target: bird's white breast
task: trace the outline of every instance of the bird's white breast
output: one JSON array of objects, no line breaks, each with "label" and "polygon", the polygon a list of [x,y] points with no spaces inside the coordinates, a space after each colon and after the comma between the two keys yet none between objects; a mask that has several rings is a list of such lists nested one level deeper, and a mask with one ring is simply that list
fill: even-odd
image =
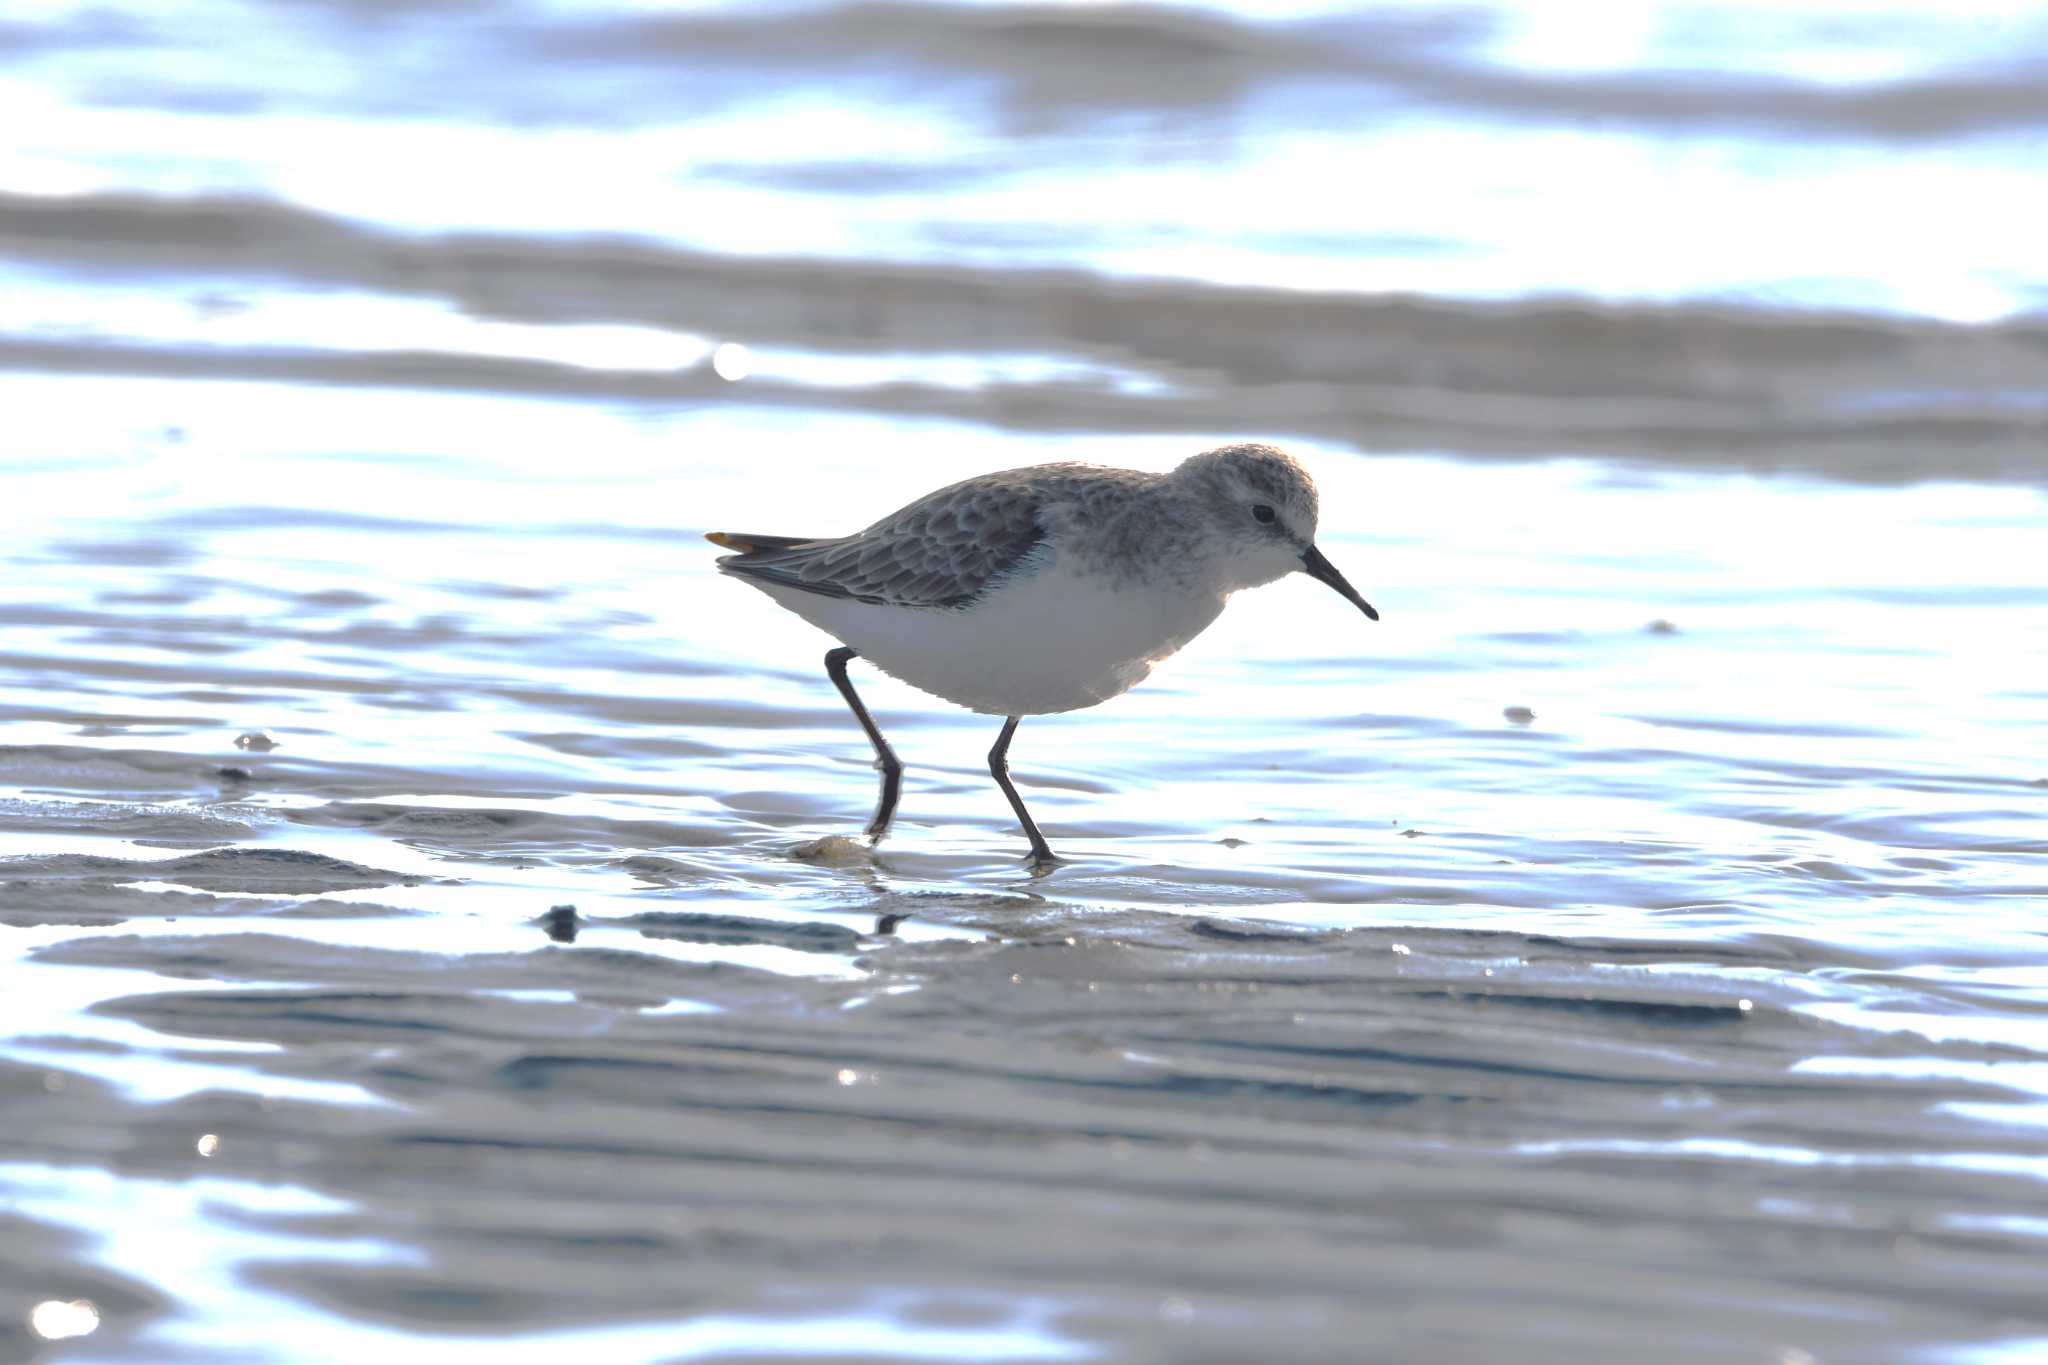
[{"label": "bird's white breast", "polygon": [[1098,704],[1129,689],[1212,622],[1225,604],[1222,593],[1161,582],[1111,581],[1075,571],[1070,560],[1062,555],[1034,573],[1020,574],[964,609],[878,605],[756,582],[782,605],[842,640],[887,674],[953,703],[990,715],[1029,715],[1067,711]]}]

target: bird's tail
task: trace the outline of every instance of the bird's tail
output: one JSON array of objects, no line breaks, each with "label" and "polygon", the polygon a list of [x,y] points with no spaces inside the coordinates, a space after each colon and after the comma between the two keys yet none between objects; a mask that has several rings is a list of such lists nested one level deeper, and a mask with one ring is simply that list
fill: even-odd
[{"label": "bird's tail", "polygon": [[814,538],[719,532],[706,533],[706,539],[723,548],[744,554],[781,550],[812,543]]}]

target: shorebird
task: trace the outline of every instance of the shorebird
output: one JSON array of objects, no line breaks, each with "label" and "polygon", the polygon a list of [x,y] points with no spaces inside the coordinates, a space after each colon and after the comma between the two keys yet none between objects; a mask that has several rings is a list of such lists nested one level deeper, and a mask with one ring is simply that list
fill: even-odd
[{"label": "shorebird", "polygon": [[1375,621],[1379,615],[1314,545],[1319,500],[1312,479],[1294,458],[1270,444],[1238,444],[1196,454],[1165,475],[1067,462],[980,475],[932,492],[854,535],[816,538],[713,532],[706,538],[733,553],[718,558],[720,571],[742,579],[843,643],[825,654],[825,669],[873,746],[883,785],[867,834],[878,845],[896,813],[903,768],[851,683],[846,664],[863,657],[891,676],[969,710],[1005,718],[987,762],[1042,866],[1057,861],[1009,777],[1008,750],[1022,717],[1093,707],[1130,689],[1215,620],[1231,594],[1300,571],[1330,586]]}]

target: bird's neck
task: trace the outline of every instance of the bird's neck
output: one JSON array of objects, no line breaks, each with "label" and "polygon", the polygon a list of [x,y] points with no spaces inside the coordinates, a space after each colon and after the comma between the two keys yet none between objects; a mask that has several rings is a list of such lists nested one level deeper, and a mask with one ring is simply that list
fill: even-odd
[{"label": "bird's neck", "polygon": [[1143,490],[1094,534],[1081,539],[1094,570],[1113,582],[1130,584],[1142,582],[1184,594],[1221,597],[1240,585],[1228,582],[1225,567],[1208,552],[1212,543],[1192,505],[1194,500],[1168,477]]}]

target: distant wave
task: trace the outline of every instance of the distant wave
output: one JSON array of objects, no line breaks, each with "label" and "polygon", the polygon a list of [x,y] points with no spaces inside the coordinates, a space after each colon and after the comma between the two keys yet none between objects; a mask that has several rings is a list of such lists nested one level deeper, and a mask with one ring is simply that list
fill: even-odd
[{"label": "distant wave", "polygon": [[[1019,429],[1238,432],[1315,437],[1364,449],[1431,450],[1477,455],[1581,453],[1796,469],[1850,478],[1994,477],[2048,482],[2048,321],[2021,320],[1971,326],[1891,316],[1794,312],[1724,304],[1618,305],[1563,299],[1460,303],[1414,296],[1306,293],[1175,280],[1109,278],[1074,270],[720,256],[631,238],[398,233],[260,199],[0,196],[0,249],[19,265],[105,279],[365,291],[436,299],[472,316],[537,324],[626,323],[820,353],[909,357],[907,380],[829,387],[763,376],[732,387],[702,367],[648,373],[449,351],[181,344],[34,334],[0,335],[0,368],[462,389],[674,403],[746,403],[941,416]],[[966,387],[919,382],[914,358],[1000,353],[1060,356],[1155,378],[1156,387],[1122,388],[1071,373]]]},{"label": "distant wave", "polygon": [[997,82],[1003,104],[1020,120],[1056,118],[1060,112],[1176,108],[1235,102],[1261,84],[1313,82],[1324,116],[1375,105],[1577,125],[1589,119],[1654,128],[1745,127],[1810,137],[1908,139],[2037,127],[2048,122],[2048,59],[2040,46],[1973,69],[1854,83],[1826,83],[1728,68],[1604,73],[1519,71],[1490,62],[1481,51],[1502,21],[1481,8],[1407,9],[1275,23],[1156,5],[967,5],[876,2],[803,9],[756,7],[746,12],[621,16],[529,26],[514,42],[525,60],[564,60],[581,78],[603,68],[691,70],[726,66],[772,73],[777,79],[919,76],[930,82],[966,76]]},{"label": "distant wave", "polygon": [[[1399,108],[1575,127],[1589,121],[1654,130],[1721,128],[1825,139],[1913,140],[2039,128],[2048,122],[2048,31],[2020,20],[2006,53],[1964,69],[1927,69],[1893,78],[1822,82],[1730,65],[1598,72],[1523,70],[1492,61],[1487,51],[1507,17],[1484,8],[1411,9],[1267,22],[1161,4],[946,4],[885,0],[833,5],[761,4],[684,13],[640,13],[497,6],[487,27],[439,0],[326,0],[297,7],[314,26],[301,39],[318,45],[321,31],[373,82],[307,80],[298,61],[175,64],[94,90],[96,103],[273,114],[287,109],[336,108],[367,117],[449,116],[514,125],[628,126],[661,123],[785,84],[932,99],[968,88],[993,97],[1013,132],[1116,112],[1171,111],[1182,118],[1232,109],[1254,93],[1311,88],[1317,119]],[[0,52],[27,58],[198,51],[191,26],[87,8],[53,21],[0,23]],[[1822,13],[1792,13],[1759,40],[1768,48],[1808,28],[1842,22]],[[1865,17],[1865,46],[1912,47],[1889,29],[1897,16]],[[246,53],[278,37],[259,26],[214,38]]]}]

